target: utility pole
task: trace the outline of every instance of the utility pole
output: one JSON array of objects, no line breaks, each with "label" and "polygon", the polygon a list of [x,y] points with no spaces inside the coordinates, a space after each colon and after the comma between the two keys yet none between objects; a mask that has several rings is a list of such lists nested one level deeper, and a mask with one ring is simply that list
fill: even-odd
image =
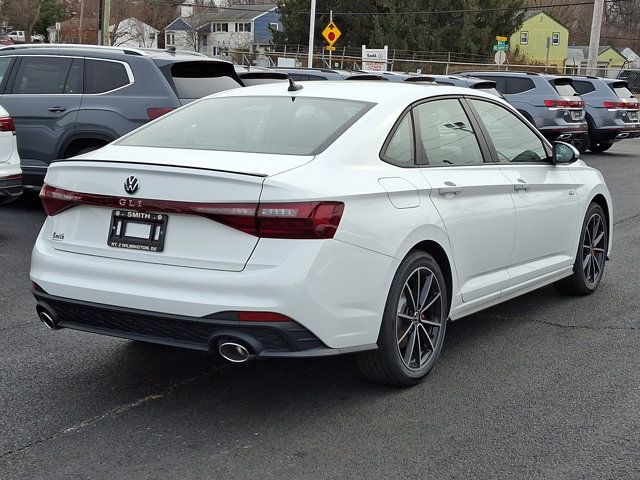
[{"label": "utility pole", "polygon": [[83,26],[84,6],[84,0],[80,0],[80,12],[79,23],[78,32],[79,36],[78,43],[81,44],[83,43],[83,31],[82,33]]},{"label": "utility pole", "polygon": [[103,18],[104,0],[99,0],[98,19],[98,45],[103,45],[103,39],[102,30]]},{"label": "utility pole", "polygon": [[315,20],[316,4],[316,0],[311,0],[310,24],[309,29],[309,47],[307,67],[312,69],[313,65],[313,56],[314,40]]},{"label": "utility pole", "polygon": [[597,59],[599,51],[601,26],[604,6],[604,0],[595,0],[594,5],[591,30],[587,67],[587,75],[597,75]]},{"label": "utility pole", "polygon": [[[333,50],[329,49],[329,68],[332,69],[333,69],[332,60],[332,51]],[[332,23],[333,19],[333,12],[334,11],[330,10],[330,23]]]},{"label": "utility pole", "polygon": [[110,10],[111,0],[101,0],[102,6],[101,14],[101,18],[102,22],[100,26],[101,31],[101,35],[100,44],[105,45],[110,45],[110,34],[109,30],[110,26]]}]

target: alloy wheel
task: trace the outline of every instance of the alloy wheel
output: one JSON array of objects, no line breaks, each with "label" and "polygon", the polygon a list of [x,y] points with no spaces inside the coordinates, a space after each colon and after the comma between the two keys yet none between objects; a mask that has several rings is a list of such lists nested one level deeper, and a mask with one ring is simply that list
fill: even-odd
[{"label": "alloy wheel", "polygon": [[583,235],[582,250],[582,266],[586,282],[590,285],[595,285],[601,277],[604,265],[606,253],[606,225],[601,216],[597,212],[589,218]]},{"label": "alloy wheel", "polygon": [[444,301],[441,288],[437,278],[429,268],[421,267],[414,270],[408,277],[401,291],[396,316],[396,338],[398,351],[405,366],[411,370],[420,370],[433,356],[440,339],[443,323],[446,319],[442,319],[444,308]]}]

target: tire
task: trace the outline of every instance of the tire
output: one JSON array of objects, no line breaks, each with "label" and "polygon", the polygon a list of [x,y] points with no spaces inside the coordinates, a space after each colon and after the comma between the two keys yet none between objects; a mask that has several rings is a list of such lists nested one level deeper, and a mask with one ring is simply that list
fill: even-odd
[{"label": "tire", "polygon": [[[358,366],[365,377],[382,384],[405,387],[417,384],[428,374],[439,358],[445,335],[449,308],[446,287],[441,269],[433,257],[425,252],[416,251],[411,253],[403,260],[396,273],[390,289],[384,311],[376,350],[361,353],[356,357]],[[422,297],[421,308],[421,314],[416,313],[413,299]]]},{"label": "tire", "polygon": [[580,154],[584,154],[588,149],[590,147],[591,141],[591,137],[590,132],[583,134],[581,138],[577,138],[573,141],[573,145],[577,148],[580,153]]},{"label": "tire", "polygon": [[597,288],[603,276],[608,248],[608,239],[609,229],[603,209],[597,203],[591,203],[584,219],[572,275],[555,283],[556,287],[563,292],[575,295],[588,295],[593,293]]},{"label": "tire", "polygon": [[613,146],[613,142],[603,142],[599,143],[593,143],[589,146],[589,150],[594,153],[601,153],[606,151],[612,147]]}]

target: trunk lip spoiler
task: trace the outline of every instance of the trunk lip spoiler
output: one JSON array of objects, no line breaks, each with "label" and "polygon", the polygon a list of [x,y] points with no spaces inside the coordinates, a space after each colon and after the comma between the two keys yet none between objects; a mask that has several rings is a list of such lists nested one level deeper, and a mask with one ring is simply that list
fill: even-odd
[{"label": "trunk lip spoiler", "polygon": [[114,163],[124,165],[138,165],[162,167],[167,167],[191,169],[196,170],[216,172],[240,175],[252,176],[262,178],[270,177],[268,174],[253,172],[245,172],[221,169],[200,167],[187,165],[183,165],[164,163],[141,162],[131,161],[94,159],[73,158],[69,159],[56,159],[51,164],[84,162],[99,163]]}]

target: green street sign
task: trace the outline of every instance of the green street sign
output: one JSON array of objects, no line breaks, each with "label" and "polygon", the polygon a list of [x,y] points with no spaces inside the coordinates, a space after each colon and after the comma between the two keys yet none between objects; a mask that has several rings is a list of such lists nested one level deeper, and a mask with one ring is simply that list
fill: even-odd
[{"label": "green street sign", "polygon": [[494,52],[501,51],[508,51],[509,48],[508,45],[504,44],[493,45],[493,50]]}]

